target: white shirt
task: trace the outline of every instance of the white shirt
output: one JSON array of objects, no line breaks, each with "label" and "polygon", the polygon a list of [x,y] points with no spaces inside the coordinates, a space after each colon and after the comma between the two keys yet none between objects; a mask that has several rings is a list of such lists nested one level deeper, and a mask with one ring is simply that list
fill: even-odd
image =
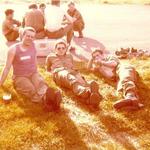
[{"label": "white shirt", "polygon": [[60,7],[54,6],[48,6],[48,8],[46,8],[45,15],[46,22],[46,26],[45,26],[48,31],[53,32],[59,30],[62,26],[62,22],[65,15],[65,13]]}]

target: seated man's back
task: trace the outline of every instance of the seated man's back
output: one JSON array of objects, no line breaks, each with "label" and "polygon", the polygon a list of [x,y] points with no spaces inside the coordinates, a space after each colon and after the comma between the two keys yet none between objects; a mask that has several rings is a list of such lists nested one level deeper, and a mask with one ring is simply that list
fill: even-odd
[{"label": "seated man's back", "polygon": [[40,10],[35,9],[35,10],[32,9],[30,10],[26,13],[24,20],[25,18],[24,22],[25,20],[25,26],[29,26],[34,28],[36,31],[37,32],[44,29],[44,25],[45,25],[44,21],[44,17],[42,13],[41,14]]},{"label": "seated man's back", "polygon": [[44,27],[45,25],[45,21],[44,16],[41,11],[35,8],[31,9],[28,9],[30,10],[26,13],[24,18],[23,19],[23,28],[24,26],[27,27],[29,26],[34,28],[36,32],[35,38],[37,39],[41,39],[45,37],[45,31]]}]

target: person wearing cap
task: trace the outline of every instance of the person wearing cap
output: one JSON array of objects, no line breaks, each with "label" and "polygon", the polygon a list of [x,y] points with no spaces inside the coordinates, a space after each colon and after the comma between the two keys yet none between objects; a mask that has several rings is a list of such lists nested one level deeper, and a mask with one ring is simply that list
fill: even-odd
[{"label": "person wearing cap", "polygon": [[23,32],[22,35],[22,41],[10,47],[9,49],[7,58],[6,63],[0,77],[0,88],[4,83],[5,79],[6,80],[12,65],[13,69],[13,85],[17,92],[25,96],[33,102],[40,103],[42,102],[44,104],[44,108],[48,111],[54,110],[58,110],[60,106],[61,98],[61,94],[59,90],[55,90],[49,87],[47,84],[38,72],[37,67],[36,54],[36,50],[33,41],[35,37],[35,29],[31,27],[26,27]]},{"label": "person wearing cap", "polygon": [[78,32],[79,34],[79,38],[83,38],[83,32],[82,32],[84,28],[85,24],[82,16],[80,12],[76,9],[75,5],[76,4],[72,1],[68,3],[68,8],[67,12],[71,17],[76,18],[76,20],[73,24],[73,30]]},{"label": "person wearing cap", "polygon": [[104,55],[103,51],[98,49],[92,52],[92,56],[88,63],[87,68],[92,71],[96,71],[100,73],[103,76],[108,79],[117,79],[114,81],[117,81],[117,92],[123,94],[123,99],[120,100],[114,103],[114,108],[119,109],[121,108],[130,106],[135,108],[139,108],[143,107],[143,104],[140,103],[140,100],[138,92],[137,83],[138,74],[135,69],[135,68],[129,65],[122,65],[116,57],[109,55]]},{"label": "person wearing cap", "polygon": [[[71,42],[73,35],[73,23],[76,19],[77,18],[73,18],[70,16],[58,6],[60,6],[60,1],[52,1],[52,2],[51,6],[47,7],[45,14],[46,23],[45,27],[46,31],[46,36],[51,39],[58,39],[63,37],[66,36],[66,40],[69,46],[71,43]],[[65,16],[65,18],[66,18],[69,23],[64,25],[62,24]]]},{"label": "person wearing cap", "polygon": [[22,26],[25,27],[33,27],[35,29],[36,33],[35,38],[38,39],[43,39],[45,36],[45,28],[44,30],[45,24],[45,19],[43,14],[40,10],[36,9],[38,8],[36,4],[31,4],[31,6],[30,4],[28,8],[30,9],[26,12],[26,13],[23,19]]},{"label": "person wearing cap", "polygon": [[2,29],[3,34],[7,40],[8,41],[15,41],[19,36],[19,28],[21,25],[22,24],[18,21],[14,19],[13,18],[14,14],[14,10],[12,9],[9,9],[5,10],[5,15],[6,17],[4,21],[3,20]]},{"label": "person wearing cap", "polygon": [[61,40],[58,40],[55,46],[55,53],[53,54],[49,54],[46,60],[46,67],[48,72],[52,72],[51,73],[56,84],[62,87],[67,88],[73,92],[74,94],[80,98],[81,98],[81,101],[94,107],[98,108],[100,100],[101,100],[101,96],[99,93],[99,87],[97,83],[95,81],[87,82],[85,79],[75,67],[72,55],[71,54],[67,54],[67,46],[65,41]]}]

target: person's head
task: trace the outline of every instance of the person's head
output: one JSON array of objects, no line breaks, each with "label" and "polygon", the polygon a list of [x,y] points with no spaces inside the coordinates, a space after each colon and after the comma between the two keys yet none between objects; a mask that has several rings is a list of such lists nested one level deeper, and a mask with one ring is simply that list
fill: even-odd
[{"label": "person's head", "polygon": [[60,56],[64,56],[66,54],[67,50],[67,46],[65,41],[64,40],[60,40],[56,42],[58,43],[55,44],[55,51],[56,55]]},{"label": "person's head", "polygon": [[36,32],[34,28],[30,27],[25,27],[22,32],[21,35],[22,33],[21,37],[22,35],[22,41],[24,45],[29,46],[32,44],[35,37]]},{"label": "person's head", "polygon": [[60,4],[60,0],[51,0],[51,5],[58,6],[59,8]]},{"label": "person's head", "polygon": [[75,7],[75,3],[72,1],[71,0],[68,4],[68,7],[69,11],[73,12],[76,8]]},{"label": "person's head", "polygon": [[95,49],[92,53],[92,58],[95,59],[99,59],[103,58],[103,51],[99,49]]},{"label": "person's head", "polygon": [[43,11],[43,13],[46,8],[46,5],[43,3],[42,3],[39,5],[39,9]]},{"label": "person's head", "polygon": [[39,7],[35,4],[31,4],[27,7],[30,9],[37,9]]},{"label": "person's head", "polygon": [[5,14],[8,19],[13,19],[14,14],[14,10],[12,9],[7,9],[6,11],[5,9]]}]

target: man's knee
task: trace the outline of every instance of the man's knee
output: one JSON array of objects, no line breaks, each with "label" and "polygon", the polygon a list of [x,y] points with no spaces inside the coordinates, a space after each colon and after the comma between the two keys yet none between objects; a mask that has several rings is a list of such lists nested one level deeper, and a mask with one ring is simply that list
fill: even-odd
[{"label": "man's knee", "polygon": [[72,87],[73,93],[77,96],[78,96],[82,98],[89,98],[90,94],[90,93],[89,89],[81,85],[77,82],[73,84]]},{"label": "man's knee", "polygon": [[22,94],[28,97],[32,97],[32,94],[33,96],[36,92],[36,90],[32,83],[33,82],[31,82],[28,80],[21,78],[17,78],[19,79],[15,79],[14,83],[14,87],[18,93]]}]

